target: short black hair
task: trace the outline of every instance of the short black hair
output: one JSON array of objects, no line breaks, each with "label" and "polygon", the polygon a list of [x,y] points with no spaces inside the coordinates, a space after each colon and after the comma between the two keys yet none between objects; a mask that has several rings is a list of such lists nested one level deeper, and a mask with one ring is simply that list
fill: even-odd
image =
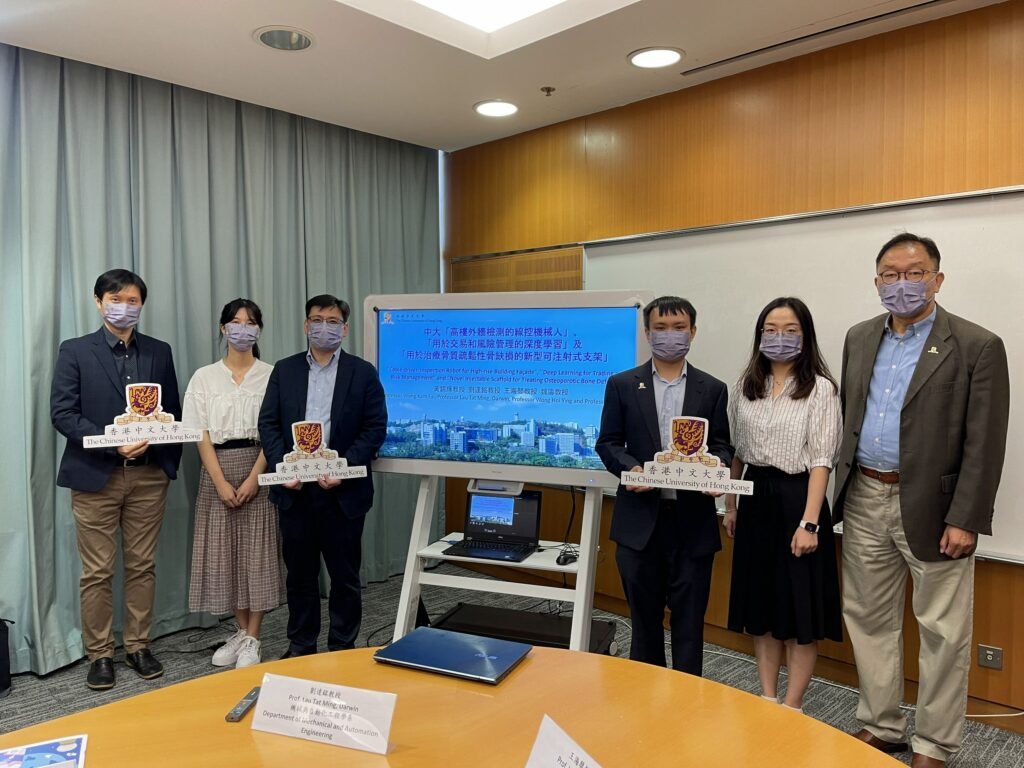
[{"label": "short black hair", "polygon": [[906,244],[917,244],[924,248],[937,269],[940,267],[941,256],[938,248],[936,244],[932,239],[925,237],[920,237],[907,231],[894,236],[882,246],[876,258],[876,267],[878,266],[882,258],[886,252],[897,245]]},{"label": "short black hair", "polygon": [[350,315],[350,307],[347,302],[332,295],[328,294],[321,294],[308,299],[305,306],[305,312],[307,319],[312,308],[319,308],[323,309],[338,308],[341,312],[343,321],[347,323]]},{"label": "short black hair", "polygon": [[696,328],[696,311],[691,302],[686,299],[675,296],[662,296],[651,301],[643,310],[644,328],[649,330],[650,315],[656,308],[660,315],[673,314],[686,314],[692,327]]},{"label": "short black hair", "polygon": [[144,304],[148,293],[146,284],[140,276],[128,270],[119,268],[106,271],[98,277],[94,286],[94,296],[101,300],[106,293],[116,293],[128,286],[134,285],[139,289],[142,303]]}]

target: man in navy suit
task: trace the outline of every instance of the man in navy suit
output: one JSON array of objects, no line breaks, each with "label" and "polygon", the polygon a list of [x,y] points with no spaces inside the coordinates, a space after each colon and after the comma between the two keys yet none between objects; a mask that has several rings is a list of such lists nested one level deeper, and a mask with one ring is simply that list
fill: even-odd
[{"label": "man in navy suit", "polygon": [[120,268],[100,274],[94,286],[94,299],[104,325],[96,332],[61,343],[51,389],[51,416],[54,427],[68,439],[57,477],[58,486],[70,488],[82,569],[80,581],[82,636],[90,664],[86,685],[96,690],[114,686],[112,581],[117,547],[117,533],[120,528],[123,552],[125,609],[123,635],[127,664],[146,680],[160,676],[164,669],[148,648],[155,584],[155,552],[164,514],[168,484],[176,476],[181,454],[181,444],[149,446],[147,440],[116,448],[84,449],[82,437],[103,434],[104,428],[126,411],[126,386],[137,382],[161,384],[163,410],[180,418],[179,391],[170,347],[164,342],[134,331],[147,296],[146,284],[138,275]]},{"label": "man in navy suit", "polygon": [[[709,597],[714,553],[721,549],[714,498],[697,492],[619,485],[609,537],[617,543],[616,559],[633,623],[630,659],[665,667],[663,619],[666,606],[671,611],[672,668],[699,676],[702,672],[703,623]],[[656,299],[643,309],[646,335],[652,349],[652,360],[636,368],[612,376],[608,382],[596,450],[609,472],[642,471],[645,462],[654,460],[654,453],[671,448],[671,419],[684,415],[708,419],[707,449],[729,467],[733,456],[727,414],[728,391],[724,383],[688,364],[686,357],[696,332],[696,312],[689,300],[668,296]]]},{"label": "man in navy suit", "polygon": [[[385,439],[387,420],[384,391],[374,366],[339,349],[348,332],[349,304],[331,295],[320,295],[307,300],[304,328],[308,341],[308,350],[277,362],[270,376],[259,419],[259,429],[267,464],[273,469],[293,447],[291,424],[302,421],[321,421],[324,426],[323,442],[353,466],[369,466]],[[287,566],[288,634],[290,645],[285,657],[316,653],[320,626],[319,569],[322,554],[330,577],[328,650],[353,648],[361,623],[361,538],[365,516],[372,505],[374,490],[371,472],[364,478],[338,480],[322,477],[315,483],[294,482],[271,488],[271,498],[278,508],[284,560]]]}]

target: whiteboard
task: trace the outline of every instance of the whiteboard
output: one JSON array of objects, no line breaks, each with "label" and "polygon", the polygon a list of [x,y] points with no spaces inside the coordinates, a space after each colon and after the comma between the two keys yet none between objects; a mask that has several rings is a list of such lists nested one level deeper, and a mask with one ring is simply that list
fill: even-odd
[{"label": "whiteboard", "polygon": [[675,294],[690,299],[697,312],[697,331],[689,357],[694,365],[733,385],[750,354],[754,325],[761,308],[776,297],[790,295],[804,299],[812,312],[822,352],[838,381],[842,347],[848,327],[883,312],[873,283],[874,259],[880,246],[899,231],[934,238],[942,256],[941,268],[946,278],[937,300],[946,310],[983,326],[1002,337],[1008,352],[1011,386],[1009,437],[991,537],[980,537],[979,556],[1024,563],[1024,393],[1015,387],[1024,379],[1024,191],[942,200],[705,230],[657,239],[637,239],[585,246],[585,288],[651,290],[657,295]]}]

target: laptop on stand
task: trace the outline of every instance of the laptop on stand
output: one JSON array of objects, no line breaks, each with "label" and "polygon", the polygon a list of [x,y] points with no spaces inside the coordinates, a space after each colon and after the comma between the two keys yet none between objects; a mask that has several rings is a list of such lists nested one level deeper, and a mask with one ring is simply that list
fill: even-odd
[{"label": "laptop on stand", "polygon": [[488,494],[474,491],[468,492],[467,499],[463,541],[447,548],[442,554],[464,557],[511,562],[520,562],[537,550],[540,518],[541,491],[524,490],[517,496]]}]

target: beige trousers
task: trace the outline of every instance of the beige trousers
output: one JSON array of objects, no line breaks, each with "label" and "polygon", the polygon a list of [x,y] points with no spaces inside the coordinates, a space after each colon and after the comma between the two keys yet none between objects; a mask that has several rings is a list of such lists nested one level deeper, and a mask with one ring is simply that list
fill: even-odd
[{"label": "beige trousers", "polygon": [[115,469],[105,487],[96,493],[72,491],[72,507],[76,523],[78,548],[82,566],[80,582],[81,618],[83,640],[89,660],[114,656],[112,585],[117,549],[117,534],[120,527],[123,552],[125,610],[123,632],[125,650],[130,654],[148,646],[151,625],[155,585],[155,552],[163,518],[169,479],[158,465],[150,464],[145,466]]},{"label": "beige trousers", "polygon": [[973,611],[974,557],[932,562],[919,561],[910,551],[902,526],[898,484],[888,485],[855,472],[851,478],[844,510],[843,546],[844,616],[854,650],[860,689],[857,717],[873,735],[891,742],[905,740],[907,720],[899,705],[903,694],[903,619],[907,570],[913,579],[912,607],[920,628],[920,678],[913,751],[944,761],[960,749],[966,707]]}]

